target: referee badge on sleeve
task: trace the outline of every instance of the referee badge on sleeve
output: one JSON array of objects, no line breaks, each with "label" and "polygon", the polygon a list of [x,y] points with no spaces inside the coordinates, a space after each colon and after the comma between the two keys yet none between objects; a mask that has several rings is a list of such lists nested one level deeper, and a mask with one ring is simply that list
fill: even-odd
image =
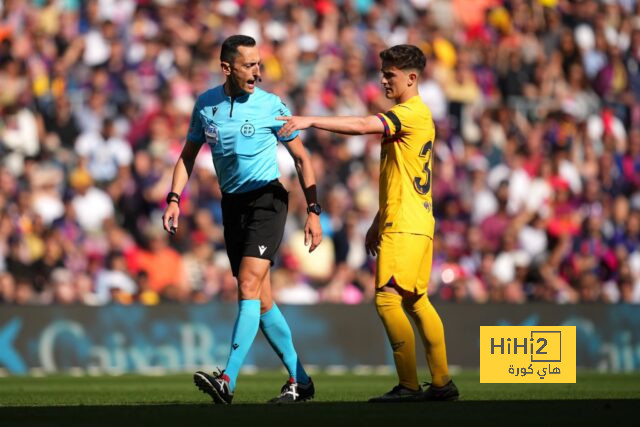
[{"label": "referee badge on sleeve", "polygon": [[217,127],[211,124],[207,124],[207,125],[204,130],[205,136],[208,144],[213,146],[214,145],[219,141],[219,132]]}]

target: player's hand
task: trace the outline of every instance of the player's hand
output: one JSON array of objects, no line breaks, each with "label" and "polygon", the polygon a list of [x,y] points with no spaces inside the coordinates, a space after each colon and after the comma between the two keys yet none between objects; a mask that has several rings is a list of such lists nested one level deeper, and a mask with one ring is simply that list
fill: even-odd
[{"label": "player's hand", "polygon": [[309,213],[307,219],[305,226],[305,246],[309,246],[309,253],[313,252],[320,244],[322,240],[322,230],[319,216],[313,213]]},{"label": "player's hand", "polygon": [[379,231],[377,222],[374,223],[368,230],[366,234],[365,241],[365,247],[368,254],[374,257],[378,255],[379,251],[380,242],[379,235]]},{"label": "player's hand", "polygon": [[180,213],[180,211],[178,203],[172,202],[168,204],[162,217],[163,221],[163,226],[166,231],[172,235],[175,235],[178,227],[178,220]]},{"label": "player's hand", "polygon": [[295,131],[306,129],[311,127],[312,123],[311,119],[307,117],[299,116],[280,116],[275,118],[277,120],[286,122],[281,128],[278,132],[279,138],[287,138],[291,136]]}]

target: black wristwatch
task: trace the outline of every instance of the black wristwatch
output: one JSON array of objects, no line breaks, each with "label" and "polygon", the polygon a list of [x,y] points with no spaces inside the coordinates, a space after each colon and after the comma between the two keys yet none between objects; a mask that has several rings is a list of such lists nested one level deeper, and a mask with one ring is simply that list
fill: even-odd
[{"label": "black wristwatch", "polygon": [[166,199],[166,203],[169,204],[172,202],[176,202],[178,205],[180,201],[180,195],[174,192],[169,192],[167,195]]},{"label": "black wristwatch", "polygon": [[311,203],[311,204],[307,206],[307,212],[308,214],[313,213],[319,216],[322,212],[322,208],[320,204],[316,203]]}]

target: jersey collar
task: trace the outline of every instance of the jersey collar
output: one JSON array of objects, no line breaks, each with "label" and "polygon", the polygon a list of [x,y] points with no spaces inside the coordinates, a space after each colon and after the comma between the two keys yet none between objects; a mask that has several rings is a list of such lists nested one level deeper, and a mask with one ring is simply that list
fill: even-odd
[{"label": "jersey collar", "polygon": [[244,101],[248,99],[248,97],[252,94],[244,92],[243,94],[242,94],[233,98],[232,97],[226,94],[225,90],[224,89],[224,84],[223,84],[219,86],[221,94],[221,95],[226,101],[231,102],[232,98],[234,102],[240,100],[240,101]]}]

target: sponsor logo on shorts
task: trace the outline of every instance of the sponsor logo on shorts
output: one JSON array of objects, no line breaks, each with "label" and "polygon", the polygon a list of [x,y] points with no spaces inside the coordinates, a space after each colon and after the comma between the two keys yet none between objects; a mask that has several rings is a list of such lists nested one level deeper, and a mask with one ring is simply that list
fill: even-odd
[{"label": "sponsor logo on shorts", "polygon": [[258,248],[261,256],[262,255],[263,255],[267,248],[267,246],[259,245]]}]

